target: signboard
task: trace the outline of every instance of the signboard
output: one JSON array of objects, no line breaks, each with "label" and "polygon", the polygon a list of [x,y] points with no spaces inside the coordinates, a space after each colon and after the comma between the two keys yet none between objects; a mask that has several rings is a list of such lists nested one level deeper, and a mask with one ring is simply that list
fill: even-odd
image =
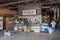
[{"label": "signboard", "polygon": [[24,15],[36,15],[36,9],[31,9],[27,10],[23,10],[22,13]]}]

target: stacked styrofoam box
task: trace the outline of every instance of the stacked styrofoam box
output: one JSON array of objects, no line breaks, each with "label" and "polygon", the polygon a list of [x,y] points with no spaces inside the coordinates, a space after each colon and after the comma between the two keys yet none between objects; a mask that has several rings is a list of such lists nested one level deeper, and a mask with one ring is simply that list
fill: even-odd
[{"label": "stacked styrofoam box", "polygon": [[51,33],[53,32],[53,29],[52,28],[47,25],[49,24],[43,23],[42,26],[42,31],[46,31],[43,29],[48,29],[48,32]]},{"label": "stacked styrofoam box", "polygon": [[10,32],[6,32],[5,30],[4,35],[7,36],[11,36]]},{"label": "stacked styrofoam box", "polygon": [[18,29],[19,32],[22,32],[23,30],[22,26],[23,28],[22,24],[19,24]]},{"label": "stacked styrofoam box", "polygon": [[49,29],[49,26],[44,25],[42,26],[42,30],[43,32],[45,28]]},{"label": "stacked styrofoam box", "polygon": [[45,31],[45,29],[48,29],[49,32],[49,27],[47,23],[43,23],[42,26],[42,31]]},{"label": "stacked styrofoam box", "polygon": [[40,29],[34,29],[34,32],[40,32]]},{"label": "stacked styrofoam box", "polygon": [[26,26],[25,24],[22,28],[24,31],[25,33],[26,31]]},{"label": "stacked styrofoam box", "polygon": [[40,32],[40,26],[31,26],[31,31],[38,32]]},{"label": "stacked styrofoam box", "polygon": [[10,30],[8,30],[6,31],[5,29],[4,34],[6,36],[10,36],[14,34],[14,32]]}]

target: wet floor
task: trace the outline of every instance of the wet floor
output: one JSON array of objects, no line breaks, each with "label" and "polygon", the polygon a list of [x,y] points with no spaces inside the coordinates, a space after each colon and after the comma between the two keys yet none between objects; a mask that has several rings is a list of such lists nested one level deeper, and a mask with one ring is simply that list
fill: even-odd
[{"label": "wet floor", "polygon": [[19,32],[16,33],[12,36],[4,36],[2,31],[1,33],[0,31],[0,40],[60,40],[60,31],[56,31],[51,34],[47,33],[39,33],[29,32],[31,33]]}]

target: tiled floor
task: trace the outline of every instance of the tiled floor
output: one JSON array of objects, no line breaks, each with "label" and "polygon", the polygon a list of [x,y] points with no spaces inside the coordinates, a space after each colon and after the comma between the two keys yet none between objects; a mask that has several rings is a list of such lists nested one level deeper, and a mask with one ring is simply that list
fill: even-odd
[{"label": "tiled floor", "polygon": [[0,40],[60,40],[60,32],[59,31],[55,31],[55,32],[51,34],[47,33],[35,33],[31,32],[29,33],[19,32],[12,36],[4,36],[2,31],[1,33],[0,31]]}]

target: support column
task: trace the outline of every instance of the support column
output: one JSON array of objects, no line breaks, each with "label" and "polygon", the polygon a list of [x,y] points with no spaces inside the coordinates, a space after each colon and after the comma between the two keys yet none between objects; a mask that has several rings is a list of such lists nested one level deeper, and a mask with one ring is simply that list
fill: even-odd
[{"label": "support column", "polygon": [[60,17],[60,5],[59,7],[59,19]]}]

